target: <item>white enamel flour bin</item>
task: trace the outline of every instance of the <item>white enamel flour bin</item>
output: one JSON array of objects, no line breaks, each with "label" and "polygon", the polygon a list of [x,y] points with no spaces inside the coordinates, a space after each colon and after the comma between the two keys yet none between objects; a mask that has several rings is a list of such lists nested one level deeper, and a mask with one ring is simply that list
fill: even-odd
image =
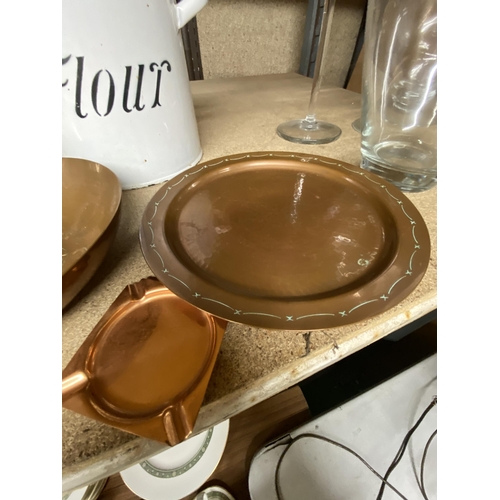
[{"label": "white enamel flour bin", "polygon": [[118,177],[124,190],[159,183],[194,165],[201,159],[202,153],[189,83],[180,29],[206,4],[208,0],[182,0],[178,5],[171,0],[62,0],[62,156],[89,159],[110,168]]}]

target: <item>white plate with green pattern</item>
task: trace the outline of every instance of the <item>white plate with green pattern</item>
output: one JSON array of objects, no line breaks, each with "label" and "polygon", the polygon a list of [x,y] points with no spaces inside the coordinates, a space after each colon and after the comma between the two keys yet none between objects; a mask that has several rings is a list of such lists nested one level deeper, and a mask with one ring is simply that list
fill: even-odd
[{"label": "white plate with green pattern", "polygon": [[97,482],[84,487],[80,488],[69,493],[64,493],[62,496],[62,500],[96,500],[104,488],[107,482],[107,477]]},{"label": "white plate with green pattern", "polygon": [[144,500],[178,500],[194,492],[208,479],[219,463],[225,448],[229,430],[229,419],[204,432],[190,438],[185,441],[138,464],[125,470],[120,473],[124,482],[131,491]]}]

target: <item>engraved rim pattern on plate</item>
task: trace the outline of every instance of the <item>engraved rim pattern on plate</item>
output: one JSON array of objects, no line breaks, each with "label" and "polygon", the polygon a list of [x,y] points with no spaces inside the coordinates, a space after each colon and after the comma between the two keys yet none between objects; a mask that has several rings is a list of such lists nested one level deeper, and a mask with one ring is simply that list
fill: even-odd
[{"label": "engraved rim pattern on plate", "polygon": [[203,443],[195,455],[187,462],[181,466],[174,469],[161,469],[154,466],[147,460],[140,463],[141,467],[149,474],[155,477],[166,479],[177,477],[185,473],[189,470],[193,468],[196,463],[198,463],[201,458],[205,453],[208,448],[210,442],[213,434],[213,427],[208,430],[208,431]]},{"label": "engraved rim pattern on plate", "polygon": [[[406,211],[402,201],[393,195],[387,188],[387,183],[375,181],[375,177],[364,171],[351,169],[339,162],[331,162],[321,157],[313,156],[304,156],[296,154],[285,154],[268,153],[264,154],[247,154],[234,158],[225,158],[215,163],[207,163],[196,170],[183,175],[176,183],[167,187],[162,197],[154,203],[154,211],[147,223],[151,234],[150,247],[161,261],[163,274],[183,284],[192,294],[195,299],[215,302],[233,311],[234,315],[255,315],[272,317],[284,322],[300,321],[302,319],[317,316],[339,316],[344,318],[357,309],[368,304],[381,301],[387,301],[394,288],[399,282],[412,275],[412,262],[415,255],[421,247],[415,233],[417,223]],[[410,257],[406,272],[400,277],[380,296],[358,303],[348,310],[338,311],[319,311],[315,313],[296,317],[292,315],[281,316],[257,311],[243,311],[213,298],[203,296],[199,293],[193,290],[185,283],[177,277],[171,274],[165,266],[164,260],[156,249],[155,234],[152,226],[153,220],[158,213],[158,207],[168,196],[172,188],[182,183],[191,176],[197,174],[202,170],[228,162],[236,162],[248,158],[263,158],[261,157],[284,158],[293,158],[305,162],[313,161],[341,168],[366,179],[376,185],[378,189],[392,198],[398,203],[399,207],[410,223],[414,242],[414,250]]]}]

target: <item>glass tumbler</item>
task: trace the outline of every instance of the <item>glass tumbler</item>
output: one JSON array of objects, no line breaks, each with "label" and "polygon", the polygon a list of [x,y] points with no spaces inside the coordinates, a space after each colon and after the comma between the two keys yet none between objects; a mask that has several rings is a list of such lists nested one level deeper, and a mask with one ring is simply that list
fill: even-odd
[{"label": "glass tumbler", "polygon": [[417,192],[427,190],[437,183],[437,0],[368,0],[362,91],[362,106],[361,167],[386,179],[404,191]]}]

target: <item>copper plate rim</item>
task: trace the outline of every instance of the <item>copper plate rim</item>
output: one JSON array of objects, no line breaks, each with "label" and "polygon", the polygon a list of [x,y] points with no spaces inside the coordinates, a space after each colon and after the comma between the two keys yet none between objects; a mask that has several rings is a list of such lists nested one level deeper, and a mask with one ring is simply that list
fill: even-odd
[{"label": "copper plate rim", "polygon": [[[358,167],[332,158],[313,154],[274,152],[253,152],[224,156],[200,164],[167,181],[156,193],[146,207],[140,229],[140,243],[145,260],[157,278],[174,293],[197,307],[225,320],[268,329],[291,330],[309,330],[330,328],[358,322],[387,311],[408,296],[421,281],[428,267],[431,247],[429,233],[424,220],[414,204],[397,188],[383,179]],[[170,247],[164,230],[169,204],[182,189],[213,168],[232,166],[249,161],[290,160],[313,164],[335,169],[374,194],[380,199],[393,217],[399,237],[399,244],[392,262],[367,285],[336,296],[311,300],[275,300],[249,296],[242,297],[220,288],[189,270],[178,259]]]}]

